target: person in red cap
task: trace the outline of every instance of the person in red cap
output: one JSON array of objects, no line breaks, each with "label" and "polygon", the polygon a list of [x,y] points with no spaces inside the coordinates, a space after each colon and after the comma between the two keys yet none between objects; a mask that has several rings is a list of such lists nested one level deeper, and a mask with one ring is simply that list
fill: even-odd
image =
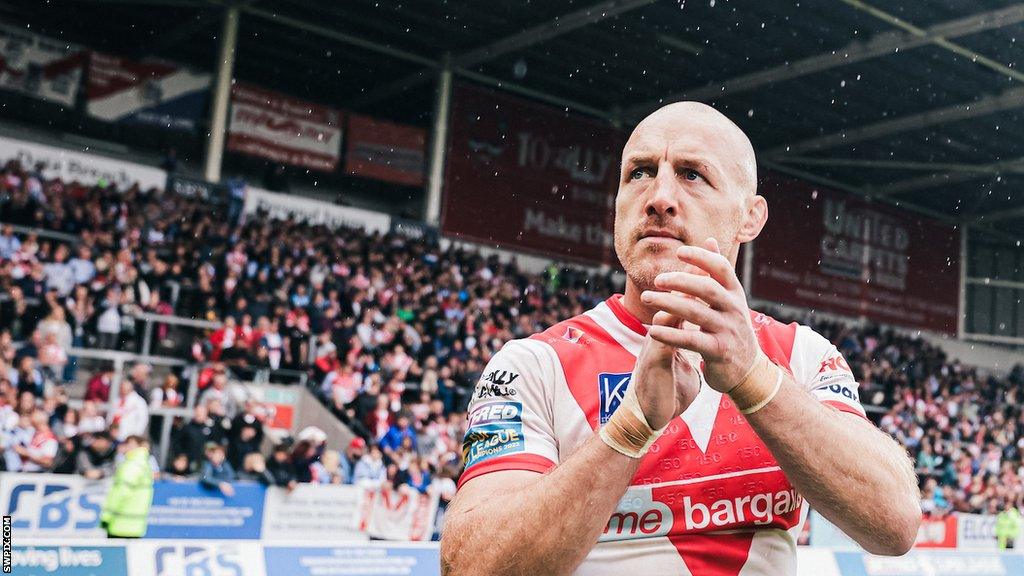
[{"label": "person in red cap", "polygon": [[343,474],[343,484],[353,484],[353,472],[356,464],[365,453],[366,449],[366,442],[362,437],[355,436],[349,443],[341,459],[340,467]]}]

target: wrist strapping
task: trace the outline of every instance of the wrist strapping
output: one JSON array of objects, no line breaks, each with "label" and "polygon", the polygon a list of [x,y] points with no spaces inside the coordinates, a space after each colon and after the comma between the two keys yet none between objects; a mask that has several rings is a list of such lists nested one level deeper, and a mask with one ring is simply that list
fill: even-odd
[{"label": "wrist strapping", "polygon": [[657,430],[651,428],[639,405],[634,386],[635,382],[631,382],[623,396],[618,408],[605,424],[599,431],[600,438],[610,447],[620,453],[633,458],[640,458],[646,453],[665,429],[668,424]]},{"label": "wrist strapping", "polygon": [[776,395],[781,387],[783,379],[783,370],[769,359],[763,352],[759,351],[758,355],[747,375],[727,393],[743,415],[750,415],[764,408]]}]

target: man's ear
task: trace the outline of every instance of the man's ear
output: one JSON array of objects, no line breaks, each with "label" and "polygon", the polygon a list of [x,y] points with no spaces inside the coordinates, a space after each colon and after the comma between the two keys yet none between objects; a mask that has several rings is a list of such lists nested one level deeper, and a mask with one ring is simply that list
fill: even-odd
[{"label": "man's ear", "polygon": [[740,243],[748,242],[754,239],[759,235],[766,223],[768,218],[768,210],[767,203],[764,197],[760,195],[754,195],[748,199],[747,206],[747,211],[745,215],[741,226],[737,233],[736,240]]}]

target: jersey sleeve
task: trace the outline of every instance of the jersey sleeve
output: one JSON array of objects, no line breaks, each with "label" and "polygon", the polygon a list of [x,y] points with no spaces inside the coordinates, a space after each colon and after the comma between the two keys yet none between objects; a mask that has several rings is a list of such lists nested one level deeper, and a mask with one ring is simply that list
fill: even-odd
[{"label": "jersey sleeve", "polygon": [[463,444],[465,470],[459,481],[460,487],[472,478],[493,472],[507,470],[527,470],[543,473],[553,468],[558,460],[557,444],[554,437],[551,405],[553,371],[550,360],[532,348],[545,344],[528,340],[515,340],[509,342],[491,358],[475,388],[468,410],[468,428]]},{"label": "jersey sleeve", "polygon": [[820,401],[841,411],[855,414],[866,418],[866,414],[860,402],[858,384],[848,364],[836,347],[828,340],[808,327],[801,325],[796,330],[791,361],[791,368],[797,383],[805,387]]}]

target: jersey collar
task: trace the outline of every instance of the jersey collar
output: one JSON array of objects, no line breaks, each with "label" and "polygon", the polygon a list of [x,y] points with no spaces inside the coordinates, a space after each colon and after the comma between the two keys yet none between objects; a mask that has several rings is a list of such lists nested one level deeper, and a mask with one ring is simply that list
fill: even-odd
[{"label": "jersey collar", "polygon": [[621,302],[623,294],[615,294],[606,300],[606,303],[617,319],[627,328],[641,336],[646,336],[647,330],[645,325],[628,311]]}]

